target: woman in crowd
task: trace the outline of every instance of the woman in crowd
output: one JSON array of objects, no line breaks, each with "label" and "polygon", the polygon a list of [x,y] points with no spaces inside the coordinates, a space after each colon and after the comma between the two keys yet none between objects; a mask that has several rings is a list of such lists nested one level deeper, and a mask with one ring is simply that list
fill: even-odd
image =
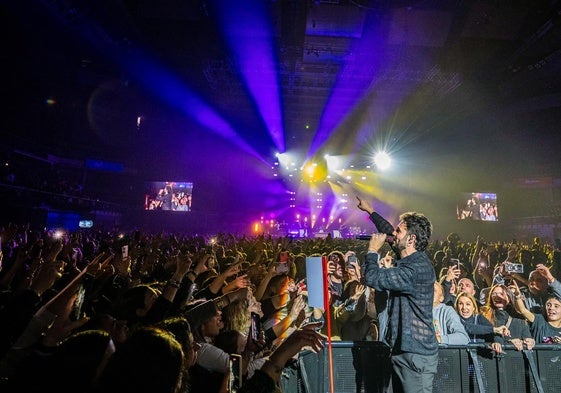
[{"label": "woman in crowd", "polygon": [[505,338],[505,342],[514,345],[516,350],[521,351],[525,348],[530,350],[534,347],[535,342],[525,321],[517,316],[520,316],[515,310],[513,304],[513,294],[504,284],[496,284],[490,289],[486,303],[481,309],[481,314],[487,318],[492,323],[494,327],[500,327],[505,326],[510,334]]},{"label": "woman in crowd", "polygon": [[266,337],[268,342],[280,339],[285,338],[288,333],[290,328],[298,321],[300,314],[306,306],[306,301],[303,295],[299,294],[300,290],[292,278],[285,274],[275,275],[270,281],[261,302],[261,307],[263,312],[262,323],[263,330],[267,332]]},{"label": "woman in crowd", "polygon": [[[215,340],[220,334],[224,326],[222,319],[222,309],[228,305],[247,298],[247,289],[240,289],[228,295],[212,300],[199,302],[186,312],[186,316],[192,326],[195,339],[200,345],[195,365],[190,370],[192,391],[220,392],[223,387],[223,382],[229,371],[229,354],[215,345]],[[245,375],[248,369],[257,370],[261,364],[257,365],[253,355],[260,351],[264,344],[257,345],[248,339],[241,353],[242,357],[242,370]]]},{"label": "woman in crowd", "polygon": [[455,302],[455,308],[465,329],[468,334],[471,343],[490,343],[491,347],[496,353],[503,353],[502,343],[503,343],[502,335],[508,336],[510,331],[504,326],[494,327],[492,323],[479,313],[478,305],[476,299],[471,295],[461,291],[457,296]]}]

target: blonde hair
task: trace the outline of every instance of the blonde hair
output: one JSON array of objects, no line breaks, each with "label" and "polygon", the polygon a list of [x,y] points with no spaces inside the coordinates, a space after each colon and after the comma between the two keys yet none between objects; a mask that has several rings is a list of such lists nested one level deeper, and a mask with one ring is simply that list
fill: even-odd
[{"label": "blonde hair", "polygon": [[247,333],[251,324],[250,315],[248,311],[246,299],[237,300],[222,309],[222,318],[224,325],[224,331],[235,330],[240,332]]},{"label": "blonde hair", "polygon": [[454,303],[454,308],[455,308],[457,312],[459,312],[458,307],[458,301],[461,297],[465,297],[469,299],[472,303],[474,307],[474,315],[479,313],[479,307],[475,298],[475,297],[468,293],[464,292],[460,292],[456,297],[456,299]]}]

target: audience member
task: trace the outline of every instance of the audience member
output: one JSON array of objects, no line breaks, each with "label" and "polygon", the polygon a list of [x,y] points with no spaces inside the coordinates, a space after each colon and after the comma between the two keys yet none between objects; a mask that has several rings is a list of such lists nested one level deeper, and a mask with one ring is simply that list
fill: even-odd
[{"label": "audience member", "polygon": [[530,330],[534,339],[538,343],[546,343],[561,344],[561,298],[556,295],[552,294],[546,297],[545,306],[543,312],[537,313],[532,312],[526,307],[524,299],[518,286],[514,283],[513,290],[516,300],[515,304],[517,309],[530,324]]},{"label": "audience member", "polygon": [[110,358],[99,379],[99,388],[95,391],[106,393],[138,392],[143,393],[163,392],[178,393],[181,386],[184,366],[184,356],[181,345],[172,334],[164,330],[153,327],[143,327],[131,333],[130,337],[126,340]]},{"label": "audience member", "polygon": [[495,284],[489,292],[488,298],[485,304],[481,309],[481,313],[492,323],[494,327],[499,327],[506,326],[510,335],[504,339],[506,343],[511,343],[517,350],[521,351],[525,348],[530,350],[534,347],[535,341],[532,337],[528,326],[524,320],[518,317],[519,314],[514,310],[513,303],[513,297],[512,293],[507,287],[502,284]]},{"label": "audience member", "polygon": [[456,297],[455,308],[466,331],[469,337],[470,343],[482,343],[480,342],[490,343],[491,347],[496,353],[503,353],[502,344],[504,342],[502,335],[507,336],[511,334],[505,326],[494,327],[484,316],[479,313],[478,303],[472,294],[464,292],[460,292]]},{"label": "audience member", "polygon": [[433,323],[437,340],[440,344],[457,345],[465,345],[469,342],[469,338],[459,317],[454,308],[443,303],[444,298],[442,285],[435,281],[434,286],[433,317]]}]

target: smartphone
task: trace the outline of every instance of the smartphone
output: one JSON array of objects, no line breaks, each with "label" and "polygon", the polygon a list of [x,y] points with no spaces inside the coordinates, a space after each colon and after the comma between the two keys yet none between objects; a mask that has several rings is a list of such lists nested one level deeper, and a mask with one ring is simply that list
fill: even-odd
[{"label": "smartphone", "polygon": [[237,354],[231,354],[229,357],[229,374],[228,393],[237,393],[242,385],[242,359],[241,355]]},{"label": "smartphone", "polygon": [[73,304],[70,316],[70,319],[74,321],[80,319],[82,313],[82,309],[85,297],[85,288],[83,284],[80,284],[80,285],[77,292],[76,298]]},{"label": "smartphone", "polygon": [[288,252],[286,251],[282,251],[280,254],[279,261],[280,263],[284,263],[288,262]]},{"label": "smartphone", "polygon": [[453,266],[458,269],[460,268],[460,260],[456,258],[451,258],[451,266]]},{"label": "smartphone", "polygon": [[520,274],[524,273],[524,266],[523,264],[513,263],[505,263],[504,265],[506,273],[516,273]]},{"label": "smartphone", "polygon": [[355,255],[349,255],[349,257],[347,259],[346,265],[347,269],[355,269],[355,265],[354,265],[357,261],[357,256]]},{"label": "smartphone", "polygon": [[251,316],[250,335],[251,337],[254,342],[258,342],[261,330],[261,324],[260,317],[257,313],[253,312],[251,312]]},{"label": "smartphone", "polygon": [[122,259],[124,259],[128,258],[128,245],[124,245],[123,247],[122,245]]}]

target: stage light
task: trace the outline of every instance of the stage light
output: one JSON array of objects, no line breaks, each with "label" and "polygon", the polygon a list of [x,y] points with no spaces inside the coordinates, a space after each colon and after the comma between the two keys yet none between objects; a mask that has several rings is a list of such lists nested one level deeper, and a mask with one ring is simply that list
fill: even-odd
[{"label": "stage light", "polygon": [[302,177],[304,181],[311,183],[324,181],[327,175],[327,169],[324,163],[308,162],[303,165],[301,169],[302,173]]},{"label": "stage light", "polygon": [[275,155],[275,156],[280,164],[283,166],[287,166],[291,159],[290,155],[287,153],[283,153],[277,152]]},{"label": "stage light", "polygon": [[383,170],[384,170],[388,169],[391,165],[391,159],[389,155],[385,152],[378,152],[374,157],[374,162],[378,168],[378,169]]},{"label": "stage light", "polygon": [[326,154],[324,157],[327,167],[329,172],[335,172],[340,169],[341,169],[342,165],[342,161],[340,157],[338,156],[330,155]]}]

